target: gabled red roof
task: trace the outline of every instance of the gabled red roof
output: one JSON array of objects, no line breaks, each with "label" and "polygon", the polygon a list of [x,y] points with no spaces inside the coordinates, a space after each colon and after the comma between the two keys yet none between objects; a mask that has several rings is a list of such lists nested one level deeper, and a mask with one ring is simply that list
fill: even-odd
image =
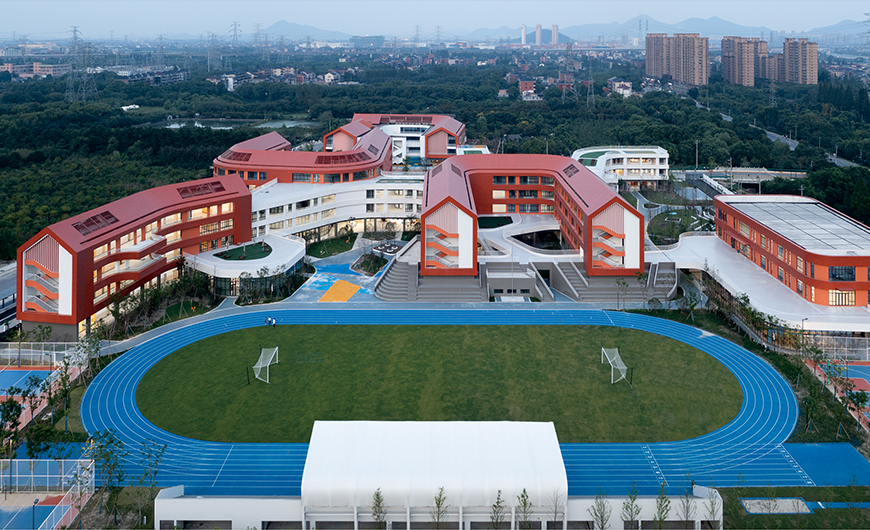
[{"label": "gabled red roof", "polygon": [[471,212],[475,212],[474,202],[470,187],[465,174],[459,164],[454,164],[455,160],[465,157],[452,157],[429,171],[424,183],[424,193],[422,209],[424,217],[432,209],[436,208],[443,200],[449,197],[456,203],[464,207]]},{"label": "gabled red roof", "polygon": [[142,219],[159,215],[167,214],[178,210],[180,206],[195,208],[202,204],[233,200],[240,196],[250,195],[250,192],[242,180],[235,176],[225,176],[157,187],[145,190],[51,225],[47,229],[73,251],[79,251],[94,245],[94,241],[104,241],[127,234],[135,228],[131,225],[139,223]]},{"label": "gabled red roof", "polygon": [[462,123],[449,116],[445,115],[411,114],[366,114],[356,113],[352,119],[352,123],[355,122],[365,121],[375,125],[400,124],[406,124],[411,125],[415,124],[431,126],[430,133],[442,128],[455,135],[460,135],[465,127]]},{"label": "gabled red roof", "polygon": [[271,132],[266,134],[250,139],[234,145],[232,149],[245,150],[263,150],[278,151],[291,148],[291,143],[284,138],[277,132]]}]

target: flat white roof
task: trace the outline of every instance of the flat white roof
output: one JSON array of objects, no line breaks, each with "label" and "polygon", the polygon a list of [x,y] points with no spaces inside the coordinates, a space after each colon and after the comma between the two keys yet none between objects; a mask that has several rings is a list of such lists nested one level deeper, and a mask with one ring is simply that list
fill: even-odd
[{"label": "flat white roof", "polygon": [[778,317],[791,327],[801,328],[803,318],[807,318],[802,327],[807,330],[855,332],[853,331],[870,331],[870,308],[865,306],[841,307],[819,305],[806,300],[712,234],[708,236],[690,236],[682,238],[676,248],[664,251],[647,251],[644,258],[650,262],[675,262],[678,268],[704,270],[706,265],[725,288],[734,295],[745,293],[749,296],[751,305],[761,312]]},{"label": "flat white roof", "polygon": [[301,498],[303,507],[371,507],[373,493],[380,488],[388,507],[432,507],[434,496],[442,486],[450,507],[489,507],[495,502],[499,489],[507,506],[515,505],[517,497],[525,488],[535,506],[543,506],[556,489],[567,495],[567,477],[553,422],[400,422],[378,421],[317,421],[314,425],[302,479]]},{"label": "flat white roof", "polygon": [[[305,256],[306,248],[305,242],[299,238],[279,237],[271,234],[256,238],[254,242],[245,243],[244,246],[264,242],[272,248],[272,252],[267,256],[258,259],[246,260],[229,260],[217,257],[215,254],[228,250],[224,248],[193,255],[185,254],[186,264],[209,275],[221,278],[238,278],[241,273],[248,272],[254,277],[258,277],[258,271],[267,266],[273,275],[280,267],[290,268]],[[234,245],[230,248],[240,247],[244,245]]]},{"label": "flat white roof", "polygon": [[750,218],[765,226],[804,249],[816,253],[834,255],[870,255],[870,229],[821,202],[803,197],[781,196],[753,196],[755,200],[749,199],[745,196],[735,197],[720,197],[720,200]]}]

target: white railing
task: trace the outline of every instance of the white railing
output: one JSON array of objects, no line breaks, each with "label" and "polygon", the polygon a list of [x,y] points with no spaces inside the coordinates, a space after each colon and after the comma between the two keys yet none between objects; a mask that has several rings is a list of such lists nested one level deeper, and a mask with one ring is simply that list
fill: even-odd
[{"label": "white railing", "polygon": [[610,248],[616,251],[624,251],[624,244],[614,245],[614,240],[601,237],[593,237],[593,242],[597,242],[602,243],[606,245]]},{"label": "white railing", "polygon": [[668,250],[672,250],[678,247],[681,243],[684,237],[707,237],[716,236],[716,233],[713,231],[689,231],[680,234],[678,242],[673,244],[667,245],[656,245],[656,250],[664,251]]},{"label": "white railing", "polygon": [[56,293],[58,289],[58,284],[57,280],[49,277],[38,274],[28,274],[27,279],[31,281],[35,281],[44,287]]},{"label": "white railing", "polygon": [[623,268],[624,266],[623,264],[616,262],[616,261],[602,255],[593,255],[592,260],[595,261],[602,261],[610,265],[615,268]]},{"label": "white railing", "polygon": [[57,313],[59,309],[55,302],[49,303],[49,301],[41,299],[37,296],[31,296],[27,297],[27,302],[31,302],[35,303],[40,307],[46,311],[54,313]]},{"label": "white railing", "polygon": [[459,247],[454,244],[449,244],[447,241],[448,238],[444,239],[440,239],[435,237],[427,237],[426,239],[427,243],[430,242],[436,243],[446,249],[453,251],[458,251]]}]

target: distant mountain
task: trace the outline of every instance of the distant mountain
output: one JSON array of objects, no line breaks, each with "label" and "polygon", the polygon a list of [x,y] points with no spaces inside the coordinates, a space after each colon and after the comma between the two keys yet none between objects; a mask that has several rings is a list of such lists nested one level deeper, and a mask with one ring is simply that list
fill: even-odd
[{"label": "distant mountain", "polygon": [[262,30],[271,37],[284,37],[288,39],[300,41],[304,40],[309,36],[314,40],[345,41],[349,40],[352,35],[345,33],[336,31],[324,30],[308,25],[302,25],[284,20],[282,20]]},{"label": "distant mountain", "polygon": [[852,20],[845,20],[836,24],[818,28],[814,28],[805,33],[812,35],[817,35],[829,33],[856,34],[864,33],[870,30],[870,25],[865,22],[861,22]]},{"label": "distant mountain", "polygon": [[713,17],[706,19],[690,18],[678,23],[672,24],[663,23],[642,14],[623,23],[607,23],[589,24],[560,28],[560,32],[574,39],[584,41],[594,41],[603,35],[607,41],[619,40],[622,35],[626,35],[630,38],[637,38],[640,33],[698,33],[713,40],[721,40],[722,36],[731,35],[748,37],[761,36],[762,32],[769,36],[770,29],[762,26],[744,26],[727,21],[717,17]]}]

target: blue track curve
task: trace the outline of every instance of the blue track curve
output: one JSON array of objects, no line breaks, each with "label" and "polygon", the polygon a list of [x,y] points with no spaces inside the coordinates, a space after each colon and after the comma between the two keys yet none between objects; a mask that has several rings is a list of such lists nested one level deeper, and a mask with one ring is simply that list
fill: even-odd
[{"label": "blue track curve", "polygon": [[674,442],[641,444],[561,444],[569,485],[569,496],[593,494],[601,487],[607,494],[624,494],[634,482],[642,493],[656,490],[662,481],[672,488],[684,484],[689,473],[698,483],[731,486],[742,480],[749,486],[814,485],[782,445],[797,424],[798,404],[789,384],[765,361],[725,339],[686,325],[638,314],[592,310],[548,310],[412,309],[393,310],[351,309],[272,309],[218,317],[167,332],[135,347],[109,365],[94,379],[82,401],[82,420],[88,432],[114,428],[132,454],[125,462],[129,477],[138,474],[136,447],[146,437],[168,446],[158,477],[161,485],[184,484],[190,494],[239,495],[299,495],[308,443],[255,444],[207,442],[175,435],[153,425],[138,410],[135,394],[140,380],[154,364],[177,349],[210,336],[239,329],[262,326],[265,314],[294,325],[317,324],[375,325],[400,323],[438,325],[600,325],[639,329],[679,340],[712,355],[736,375],[745,397],[740,411],[734,420],[718,430],[696,438]]}]

